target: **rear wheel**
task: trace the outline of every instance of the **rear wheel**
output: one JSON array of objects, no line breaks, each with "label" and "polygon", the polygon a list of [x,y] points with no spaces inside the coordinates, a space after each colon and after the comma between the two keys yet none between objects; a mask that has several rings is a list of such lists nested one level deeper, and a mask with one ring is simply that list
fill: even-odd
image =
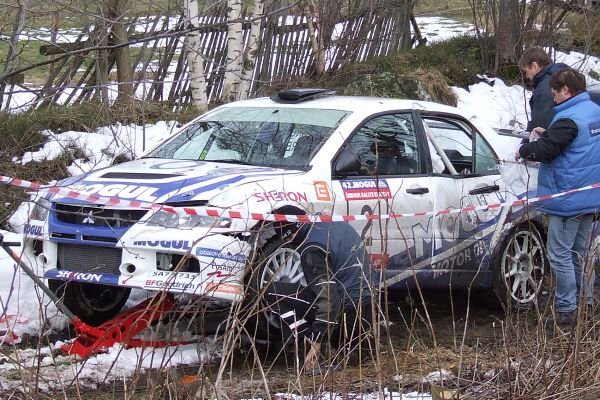
[{"label": "rear wheel", "polygon": [[131,289],[114,286],[84,283],[80,282],[69,282],[57,280],[48,280],[48,287],[53,291],[66,307],[77,316],[85,323],[93,326],[97,326],[114,317],[122,308],[128,299]]},{"label": "rear wheel", "polygon": [[537,229],[532,225],[520,225],[506,239],[495,263],[494,278],[494,289],[500,300],[504,306],[520,309],[530,308],[537,300],[544,283],[548,269],[548,265],[544,243]]}]

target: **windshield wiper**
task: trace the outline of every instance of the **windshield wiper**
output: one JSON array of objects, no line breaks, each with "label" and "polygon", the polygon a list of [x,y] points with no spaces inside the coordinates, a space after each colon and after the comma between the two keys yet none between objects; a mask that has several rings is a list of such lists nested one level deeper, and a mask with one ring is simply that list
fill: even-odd
[{"label": "windshield wiper", "polygon": [[236,164],[247,165],[251,165],[251,164],[247,162],[242,160],[232,159],[220,159],[210,160],[206,159],[201,161],[216,162],[229,163]]}]

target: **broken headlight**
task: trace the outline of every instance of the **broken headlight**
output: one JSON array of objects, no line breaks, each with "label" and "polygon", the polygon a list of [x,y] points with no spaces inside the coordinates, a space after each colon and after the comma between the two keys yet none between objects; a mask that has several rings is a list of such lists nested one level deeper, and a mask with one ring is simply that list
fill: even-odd
[{"label": "broken headlight", "polygon": [[182,214],[160,210],[156,212],[148,219],[147,224],[154,226],[160,226],[166,228],[193,228],[197,227],[212,228],[229,228],[231,225],[231,219],[225,218],[214,217],[194,215]]}]

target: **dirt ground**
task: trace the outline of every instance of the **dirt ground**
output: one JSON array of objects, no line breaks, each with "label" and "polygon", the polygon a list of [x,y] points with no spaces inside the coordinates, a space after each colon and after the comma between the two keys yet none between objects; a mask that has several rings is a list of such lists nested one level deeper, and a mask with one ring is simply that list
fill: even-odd
[{"label": "dirt ground", "polygon": [[[388,300],[387,321],[379,325],[380,335],[374,349],[361,351],[343,359],[344,368],[314,376],[298,373],[298,363],[293,356],[277,356],[261,347],[257,356],[248,344],[239,347],[226,362],[217,391],[215,386],[219,372],[219,364],[202,367],[192,366],[148,371],[137,377],[135,382],[106,384],[93,391],[86,390],[81,396],[107,399],[120,398],[169,399],[214,398],[271,398],[278,393],[310,394],[315,393],[334,392],[346,399],[360,398],[359,394],[379,392],[382,399],[386,391],[405,393],[416,391],[433,392],[443,387],[460,395],[460,399],[514,399],[545,398],[531,393],[546,392],[555,385],[561,386],[563,382],[544,382],[536,373],[525,370],[542,359],[546,365],[544,374],[552,372],[553,365],[563,365],[572,353],[573,337],[547,328],[541,322],[547,319],[547,310],[516,311],[507,316],[502,309],[486,307],[481,293],[455,293],[451,296],[440,291],[423,293],[424,304],[417,293],[398,293]],[[589,366],[598,365],[600,329],[596,325],[596,318],[588,318],[583,325],[587,333],[581,336],[583,345],[588,342],[591,358],[581,362]],[[548,397],[557,398],[600,399],[600,389],[594,386],[588,390],[578,390],[578,396]],[[520,380],[537,382],[518,387]],[[542,303],[550,301],[551,293],[547,291]],[[600,299],[600,284],[597,280],[595,290]],[[35,346],[34,338],[24,347]],[[59,339],[69,333],[61,333],[55,339]],[[277,400],[292,398],[280,395]]]}]

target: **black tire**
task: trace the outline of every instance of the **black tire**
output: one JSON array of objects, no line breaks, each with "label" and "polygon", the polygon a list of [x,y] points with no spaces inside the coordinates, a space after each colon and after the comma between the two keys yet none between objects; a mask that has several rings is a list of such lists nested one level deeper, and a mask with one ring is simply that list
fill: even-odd
[{"label": "black tire", "polygon": [[545,282],[549,269],[544,241],[536,227],[532,224],[523,224],[514,229],[504,241],[493,265],[493,288],[500,305],[506,310],[528,310],[536,304]]},{"label": "black tire", "polygon": [[97,326],[103,323],[117,315],[128,299],[131,289],[114,286],[83,283],[81,282],[68,282],[57,280],[48,280],[48,286],[71,312],[78,316],[81,321],[92,326]]},{"label": "black tire", "polygon": [[[275,236],[260,249],[253,264],[257,267],[252,269],[248,278],[244,309],[247,322],[245,326],[250,336],[256,339],[270,343],[270,345],[281,340],[281,333],[279,319],[271,314],[269,306],[264,299],[264,292],[267,285],[273,281],[298,282],[302,285],[307,285],[300,264],[300,254],[295,250],[297,246],[283,239],[279,236]],[[291,264],[295,264],[301,277],[296,276],[292,278],[288,273]]]}]

